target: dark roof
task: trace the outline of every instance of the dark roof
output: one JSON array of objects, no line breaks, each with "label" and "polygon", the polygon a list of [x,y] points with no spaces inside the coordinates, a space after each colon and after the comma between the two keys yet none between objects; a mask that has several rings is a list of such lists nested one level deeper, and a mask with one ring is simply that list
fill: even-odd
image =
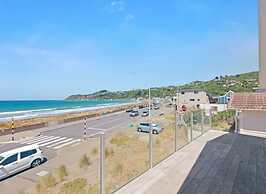
[{"label": "dark roof", "polygon": [[266,112],[266,92],[258,92],[254,93],[234,93],[229,104],[229,108],[244,110],[265,110]]}]

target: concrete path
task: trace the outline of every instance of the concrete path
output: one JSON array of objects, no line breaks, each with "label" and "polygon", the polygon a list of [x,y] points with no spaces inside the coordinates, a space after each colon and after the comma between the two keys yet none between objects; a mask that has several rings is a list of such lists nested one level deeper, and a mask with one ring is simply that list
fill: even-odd
[{"label": "concrete path", "polygon": [[155,167],[136,179],[131,182],[125,186],[115,193],[116,194],[163,194],[161,193],[170,194],[176,194],[179,190],[186,179],[202,151],[207,142],[211,140],[226,134],[225,132],[215,131],[211,130],[192,142]]}]

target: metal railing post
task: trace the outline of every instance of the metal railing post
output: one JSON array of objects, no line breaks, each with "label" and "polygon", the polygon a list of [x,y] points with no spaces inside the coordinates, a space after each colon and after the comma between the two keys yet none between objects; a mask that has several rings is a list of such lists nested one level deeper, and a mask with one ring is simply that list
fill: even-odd
[{"label": "metal railing post", "polygon": [[212,129],[212,111],[210,109],[210,114],[209,121],[210,129]]},{"label": "metal railing post", "polygon": [[235,118],[235,133],[238,133],[239,131],[239,129],[238,124],[239,126],[238,119],[238,112],[236,109]]},{"label": "metal railing post", "polygon": [[14,141],[15,140],[14,135],[14,118],[12,118],[11,123],[11,133],[12,137],[11,135],[11,140]]},{"label": "metal railing post", "polygon": [[190,117],[191,115],[191,123],[190,136],[190,141],[194,140],[193,139],[193,113],[192,111]]},{"label": "metal railing post", "polygon": [[204,110],[201,110],[201,134],[203,134],[204,128],[204,123],[205,119],[204,114]]},{"label": "metal railing post", "polygon": [[[174,143],[175,147],[175,153],[177,150],[177,124],[179,124],[179,113],[177,105],[175,107],[175,145]],[[177,121],[178,118],[178,123]]]},{"label": "metal railing post", "polygon": [[83,134],[84,140],[86,140],[87,132],[87,120],[85,116],[84,121],[84,127]]},{"label": "metal railing post", "polygon": [[104,172],[105,156],[105,135],[103,132],[100,136],[100,194],[105,194],[105,187],[104,176]]}]

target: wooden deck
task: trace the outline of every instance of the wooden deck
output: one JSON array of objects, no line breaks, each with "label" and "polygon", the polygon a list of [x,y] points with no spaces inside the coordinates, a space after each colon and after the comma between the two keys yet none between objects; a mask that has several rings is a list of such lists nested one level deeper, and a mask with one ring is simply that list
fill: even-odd
[{"label": "wooden deck", "polygon": [[229,133],[208,142],[205,146],[178,193],[179,194],[221,194],[262,194],[266,193],[266,138]]}]

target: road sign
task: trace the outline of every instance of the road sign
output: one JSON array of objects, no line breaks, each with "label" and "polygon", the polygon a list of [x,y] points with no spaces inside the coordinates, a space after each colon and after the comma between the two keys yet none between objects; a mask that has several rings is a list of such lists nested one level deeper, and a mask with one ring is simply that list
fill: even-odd
[{"label": "road sign", "polygon": [[184,105],[183,104],[181,108],[183,112],[186,112],[187,111],[187,107]]}]

